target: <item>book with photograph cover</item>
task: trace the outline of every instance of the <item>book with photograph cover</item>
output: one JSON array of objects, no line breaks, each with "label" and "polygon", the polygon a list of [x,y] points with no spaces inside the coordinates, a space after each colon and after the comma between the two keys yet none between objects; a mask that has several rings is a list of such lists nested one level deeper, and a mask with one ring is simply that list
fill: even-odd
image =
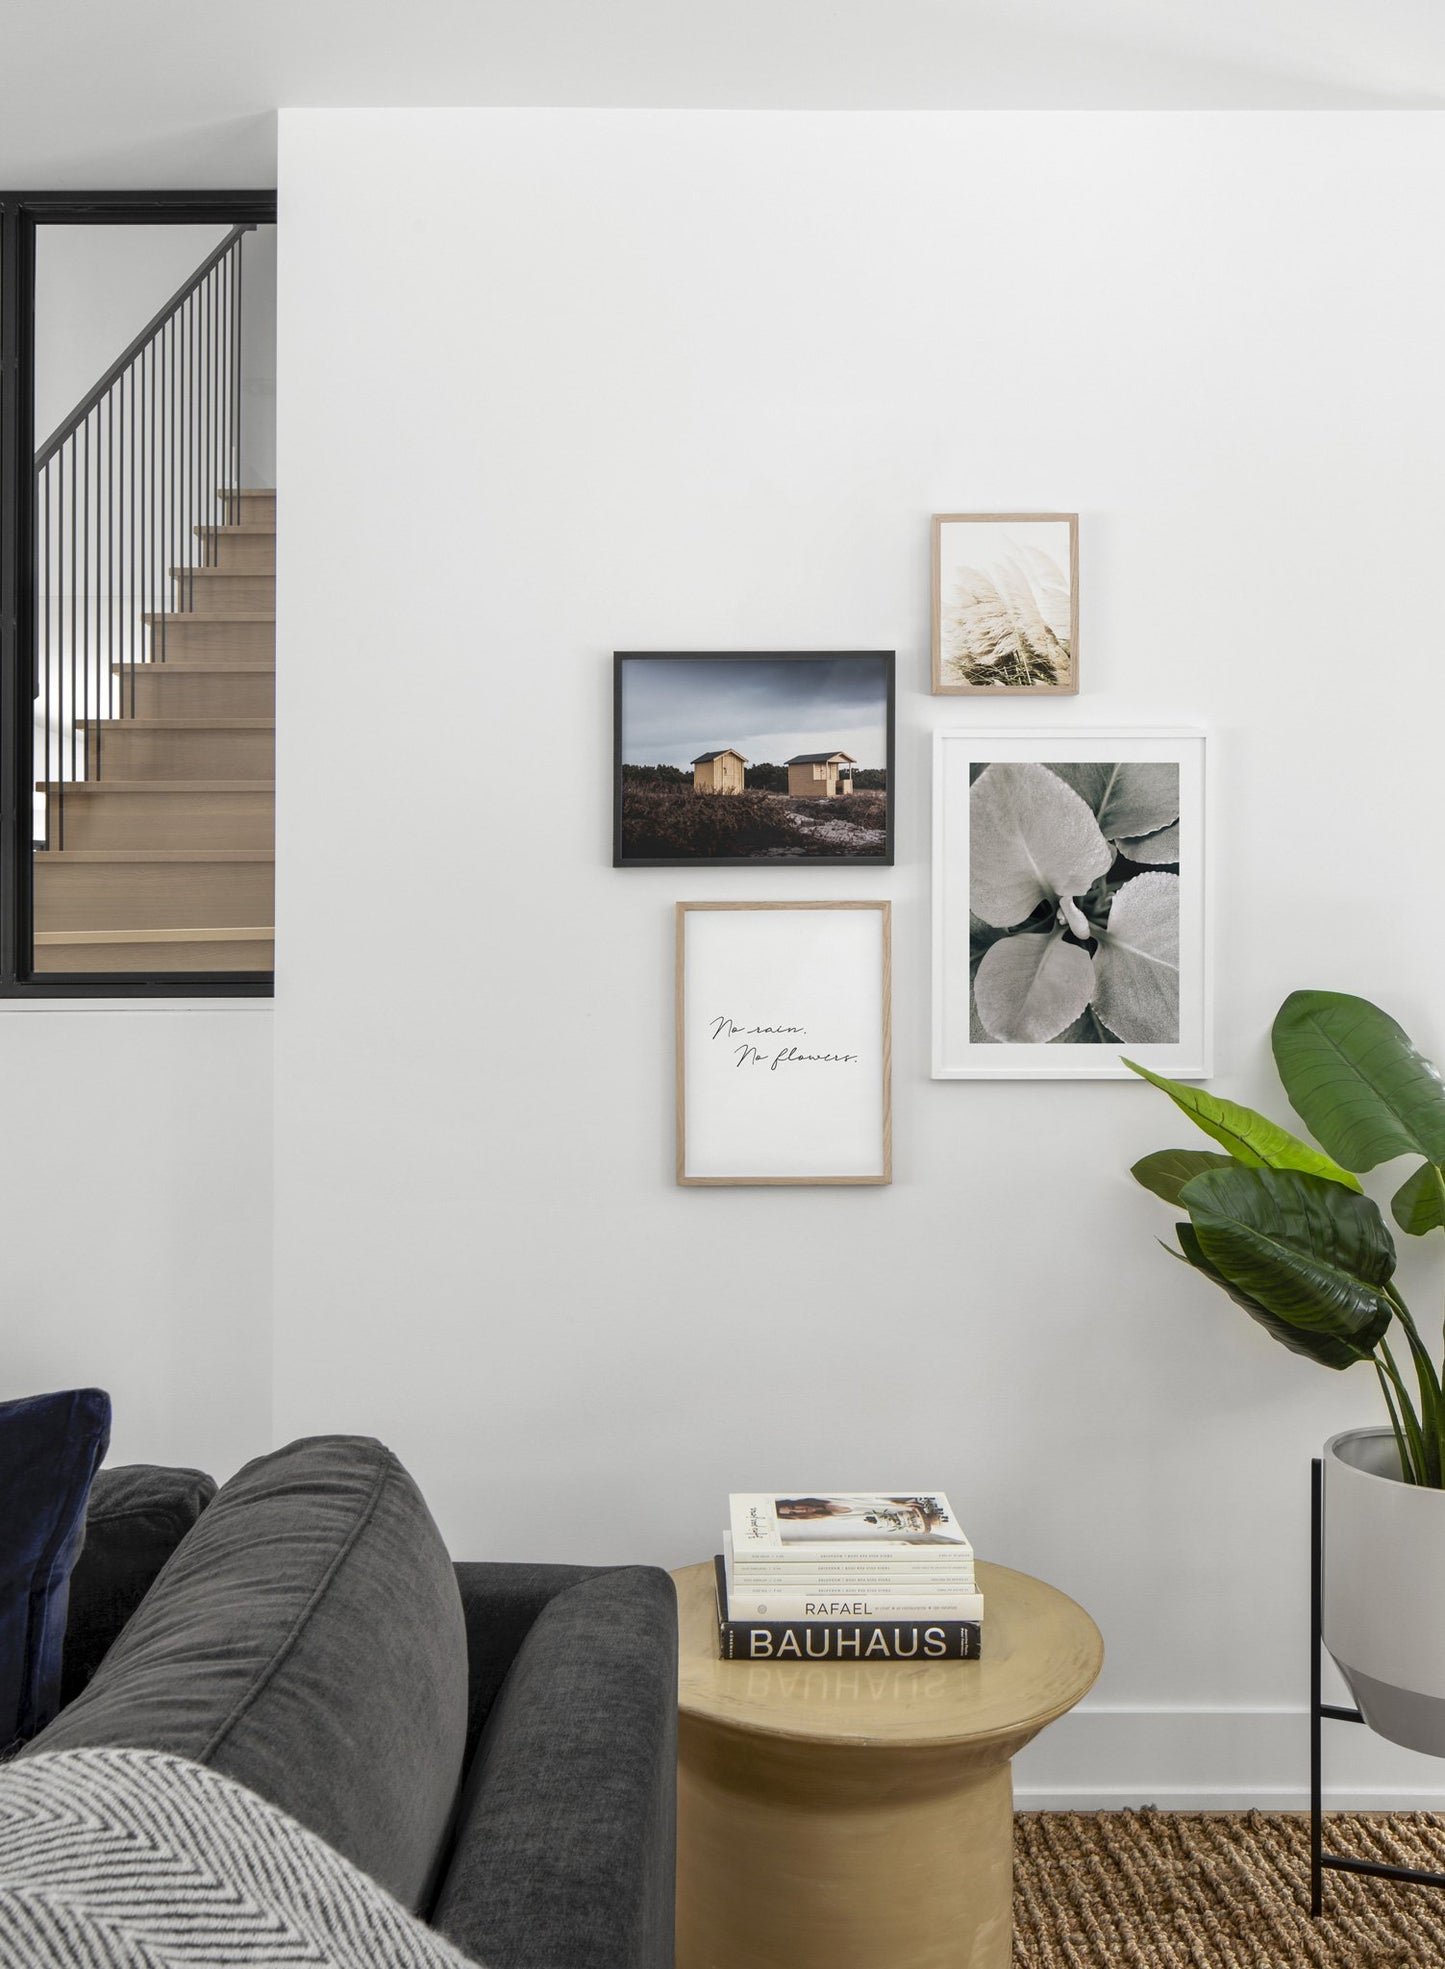
[{"label": "book with photograph cover", "polygon": [[726,1575],[722,1555],[715,1556],[716,1606],[721,1658],[744,1661],[916,1661],[975,1660],[981,1657],[982,1627],[981,1620],[921,1619],[756,1621],[739,1620],[729,1617]]},{"label": "book with photograph cover", "polygon": [[972,1549],[945,1496],[937,1491],[894,1494],[777,1494],[742,1493],[730,1495],[730,1530],[735,1563],[750,1563],[757,1558],[773,1558],[790,1565],[850,1555],[876,1562],[890,1558],[928,1555],[972,1560]]}]

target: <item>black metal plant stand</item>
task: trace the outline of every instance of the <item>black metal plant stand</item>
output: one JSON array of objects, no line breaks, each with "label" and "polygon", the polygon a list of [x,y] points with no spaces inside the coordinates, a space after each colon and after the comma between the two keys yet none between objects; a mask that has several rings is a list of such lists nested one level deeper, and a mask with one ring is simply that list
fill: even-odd
[{"label": "black metal plant stand", "polygon": [[1321,1721],[1326,1719],[1363,1724],[1365,1720],[1357,1708],[1324,1703],[1321,1698],[1322,1609],[1323,1587],[1323,1463],[1318,1457],[1312,1461],[1311,1551],[1311,1593],[1312,1615],[1310,1741],[1311,1770],[1311,1916],[1321,1914],[1323,1873],[1327,1870],[1382,1877],[1410,1883],[1445,1888],[1445,1873],[1410,1868],[1327,1853],[1322,1848]]}]

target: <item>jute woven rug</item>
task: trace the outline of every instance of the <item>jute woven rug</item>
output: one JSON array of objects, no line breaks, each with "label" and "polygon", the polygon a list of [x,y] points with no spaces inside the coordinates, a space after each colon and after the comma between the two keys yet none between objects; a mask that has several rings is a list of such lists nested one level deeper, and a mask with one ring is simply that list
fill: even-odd
[{"label": "jute woven rug", "polygon": [[[1268,1813],[1198,1814],[1143,1811],[1095,1813],[1024,1813],[1016,1818],[1014,1969],[1297,1969],[1445,1969],[1445,1890],[1331,1872],[1325,1875],[1323,1915],[1314,1922],[1308,1912],[1308,1818]],[[1326,1818],[1326,1851],[1445,1872],[1445,1817],[1414,1813],[1338,1814]]]}]

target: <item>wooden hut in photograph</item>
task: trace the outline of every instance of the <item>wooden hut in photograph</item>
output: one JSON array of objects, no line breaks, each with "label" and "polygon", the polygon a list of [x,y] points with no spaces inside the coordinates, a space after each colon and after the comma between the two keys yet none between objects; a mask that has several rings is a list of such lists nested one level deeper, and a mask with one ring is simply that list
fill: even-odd
[{"label": "wooden hut in photograph", "polygon": [[694,791],[708,793],[738,793],[744,791],[746,759],[732,747],[706,752],[691,762],[694,769]]},{"label": "wooden hut in photograph", "polygon": [[787,760],[789,796],[817,798],[848,794],[853,790],[851,772],[857,762],[849,755],[840,751],[799,755]]}]

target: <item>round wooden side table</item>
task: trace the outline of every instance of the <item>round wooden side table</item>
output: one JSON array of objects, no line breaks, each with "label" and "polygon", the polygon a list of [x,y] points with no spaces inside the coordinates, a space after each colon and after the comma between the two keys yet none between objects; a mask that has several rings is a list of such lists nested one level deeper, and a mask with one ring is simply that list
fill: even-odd
[{"label": "round wooden side table", "polygon": [[1095,1624],[1076,1603],[1036,1578],[992,1564],[977,1566],[986,1605],[983,1658],[975,1662],[724,1661],[719,1659],[711,1562],[674,1572],[680,1615],[677,1969],[1010,1969],[1012,1925],[1012,1755],[1081,1699],[1100,1672],[1104,1650]]}]

